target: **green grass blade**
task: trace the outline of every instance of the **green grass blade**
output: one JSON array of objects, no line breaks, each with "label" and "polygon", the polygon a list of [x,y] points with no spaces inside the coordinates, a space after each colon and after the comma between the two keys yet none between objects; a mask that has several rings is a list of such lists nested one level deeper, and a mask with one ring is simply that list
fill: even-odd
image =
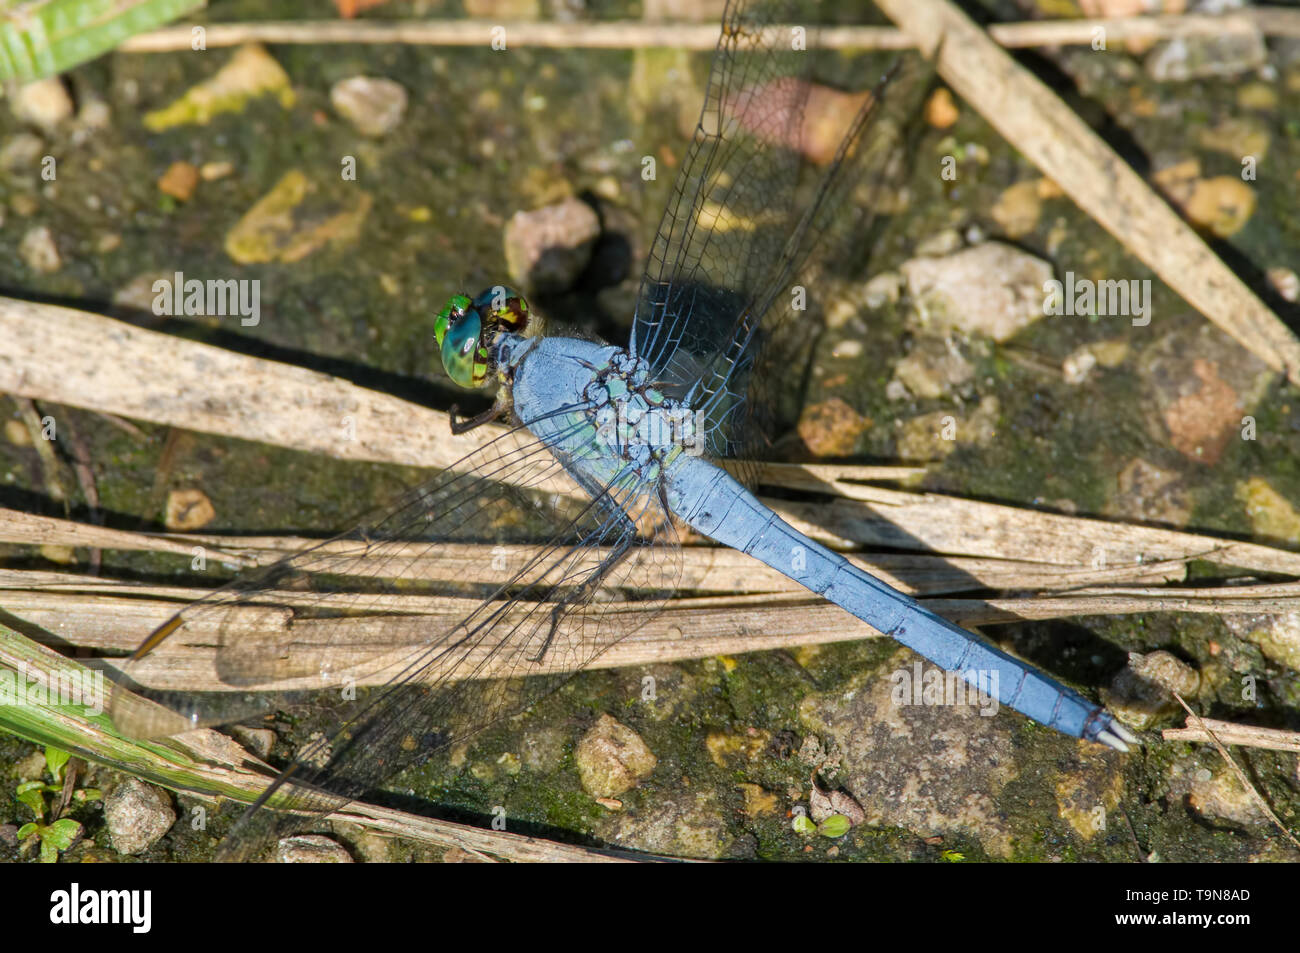
[{"label": "green grass blade", "polygon": [[[95,762],[177,790],[252,803],[271,779],[241,766],[218,765],[211,757],[197,757],[184,736],[148,741],[133,739],[118,731],[107,711],[96,713],[79,704],[62,704],[27,693],[19,700],[11,690],[6,697],[5,688],[18,683],[20,675],[29,686],[43,678],[48,685],[57,677],[78,679],[97,674],[94,670],[63,656],[0,622],[0,728],[34,743],[68,750]],[[154,704],[104,679],[104,691],[114,693],[115,703],[150,705]],[[273,798],[269,806],[280,806],[281,799]]]},{"label": "green grass blade", "polygon": [[205,0],[0,0],[0,80],[16,79],[24,82],[58,74],[113,49],[127,38],[153,29],[204,6]]}]

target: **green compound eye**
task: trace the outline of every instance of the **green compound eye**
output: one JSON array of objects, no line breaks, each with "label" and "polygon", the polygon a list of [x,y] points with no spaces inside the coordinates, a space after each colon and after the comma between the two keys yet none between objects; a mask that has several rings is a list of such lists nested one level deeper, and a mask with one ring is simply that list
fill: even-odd
[{"label": "green compound eye", "polygon": [[519,293],[507,286],[498,285],[481,292],[473,301],[471,306],[481,314],[491,317],[495,322],[509,329],[520,331],[527,325],[529,317],[529,308],[527,303]]},{"label": "green compound eye", "polygon": [[448,303],[435,319],[435,340],[440,349],[448,328],[470,307],[472,302],[468,296],[462,294],[453,296]]},{"label": "green compound eye", "polygon": [[[434,333],[445,371],[457,385],[467,388],[484,387],[495,371],[492,347],[502,333],[518,334],[527,332],[530,327],[531,315],[528,305],[518,293],[503,285],[496,285],[473,298],[462,294],[453,296],[435,319]],[[538,323],[532,323],[533,334],[539,327]]]},{"label": "green compound eye", "polygon": [[441,336],[441,356],[444,368],[451,379],[459,386],[470,389],[481,386],[487,378],[487,348],[480,346],[480,336],[482,332],[482,322],[478,312],[471,310],[451,315]]}]

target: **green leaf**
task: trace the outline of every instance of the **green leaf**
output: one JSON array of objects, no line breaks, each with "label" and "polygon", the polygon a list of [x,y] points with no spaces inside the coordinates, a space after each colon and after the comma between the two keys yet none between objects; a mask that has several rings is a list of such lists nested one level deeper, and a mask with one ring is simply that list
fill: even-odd
[{"label": "green leaf", "polygon": [[36,816],[37,820],[43,820],[45,815],[46,807],[43,791],[44,786],[43,782],[27,782],[17,786],[16,799],[30,808]]},{"label": "green leaf", "polygon": [[60,850],[68,850],[81,835],[83,829],[81,824],[69,818],[64,818],[53,823],[45,828],[42,838],[43,842],[52,844]]},{"label": "green leaf", "polygon": [[18,830],[16,836],[20,841],[40,832],[41,828],[38,823],[30,822],[21,826]]},{"label": "green leaf", "polygon": [[44,750],[45,758],[48,770],[56,783],[62,782],[62,771],[71,757],[71,752],[47,745]]},{"label": "green leaf", "polygon": [[849,818],[841,814],[833,814],[823,820],[817,830],[823,837],[836,838],[844,836],[852,828],[852,823]]},{"label": "green leaf", "polygon": [[74,791],[73,799],[80,802],[86,802],[103,800],[103,794],[100,788],[85,788]]},{"label": "green leaf", "polygon": [[58,850],[53,844],[42,838],[40,846],[40,863],[56,863],[58,858]]},{"label": "green leaf", "polygon": [[795,816],[792,822],[792,829],[799,834],[808,835],[816,833],[817,828],[814,822],[805,814],[800,813]]},{"label": "green leaf", "polygon": [[947,862],[956,863],[963,861],[965,859],[964,854],[950,849],[944,849],[941,853],[942,858]]}]

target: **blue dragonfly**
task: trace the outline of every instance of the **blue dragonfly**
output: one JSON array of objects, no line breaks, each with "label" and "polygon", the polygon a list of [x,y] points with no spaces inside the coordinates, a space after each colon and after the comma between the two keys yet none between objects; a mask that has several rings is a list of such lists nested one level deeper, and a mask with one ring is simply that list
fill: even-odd
[{"label": "blue dragonfly", "polygon": [[[497,386],[493,407],[473,419],[451,418],[457,432],[503,417],[511,429],[349,532],[243,577],[179,612],[147,637],[133,658],[137,662],[178,631],[215,640],[221,679],[249,691],[168,700],[191,724],[227,722],[269,702],[254,690],[308,676],[293,646],[310,644],[336,656],[339,676],[377,675],[348,668],[358,646],[402,646],[384,658],[381,685],[340,713],[335,729],[313,741],[267,790],[227,841],[227,856],[241,856],[285,824],[256,809],[278,794],[301,813],[320,815],[366,794],[447,745],[532,704],[654,615],[681,584],[680,525],[749,555],[1026,716],[1063,733],[1123,750],[1136,739],[1103,708],[921,605],[787,524],[753,494],[754,464],[780,420],[778,382],[809,339],[805,315],[786,305],[789,293],[828,236],[870,224],[870,203],[888,190],[901,157],[887,117],[897,78],[888,76],[849,118],[830,161],[813,170],[802,154],[810,56],[786,25],[808,21],[797,4],[733,0],[725,11],[701,117],[652,246],[627,347],[549,332],[521,295],[505,286],[454,297],[434,321],[434,336],[447,376],[467,389]],[[416,566],[431,553],[480,553],[458,567],[456,582],[424,580]],[[402,612],[392,598],[423,592],[457,608],[442,617]],[[517,557],[483,561],[486,551]]]}]

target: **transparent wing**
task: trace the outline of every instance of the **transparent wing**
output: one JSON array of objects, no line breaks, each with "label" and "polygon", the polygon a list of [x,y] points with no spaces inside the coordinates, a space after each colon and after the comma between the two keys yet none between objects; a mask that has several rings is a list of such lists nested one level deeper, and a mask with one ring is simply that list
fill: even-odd
[{"label": "transparent wing", "polygon": [[[683,387],[698,380],[710,357],[728,344],[737,318],[770,282],[770,269],[778,260],[791,229],[794,198],[801,162],[797,150],[776,145],[796,141],[809,88],[805,80],[810,63],[808,52],[797,50],[791,32],[777,29],[778,24],[790,24],[804,5],[795,3],[750,3],[733,0],[724,11],[720,38],[713,57],[703,109],[652,246],[641,285],[632,338],[632,351],[647,360],[662,382]],[[768,107],[761,92],[768,89],[785,90],[784,102]]]},{"label": "transparent wing", "polygon": [[[681,565],[674,531],[655,488],[639,485],[630,473],[586,496],[566,476],[564,462],[522,428],[491,443],[350,532],[241,579],[184,610],[159,629],[158,650],[128,666],[128,677],[145,687],[169,669],[167,654],[214,646],[213,663],[221,681],[236,691],[171,694],[161,699],[178,717],[173,723],[133,726],[138,733],[230,721],[308,697],[310,722],[324,729],[262,797],[278,808],[311,816],[338,809],[430,754],[536,702],[654,614],[677,583]],[[229,858],[253,855],[270,835],[297,827],[301,820],[253,810],[223,850]],[[429,567],[445,567],[448,548],[466,560],[452,578]]]},{"label": "transparent wing", "polygon": [[[633,351],[648,361],[670,395],[688,399],[700,414],[712,454],[735,457],[754,456],[776,417],[785,417],[768,398],[771,385],[797,374],[817,333],[792,293],[805,263],[819,243],[869,231],[886,191],[896,187],[903,154],[899,117],[910,111],[929,77],[924,69],[904,81],[901,109],[882,109],[885,80],[869,95],[835,97],[807,80],[813,54],[801,49],[798,36],[779,25],[807,25],[806,4],[793,2],[729,3],[710,76],[704,109],[654,242],[640,292],[632,342]],[[839,139],[820,165],[804,157],[828,120],[838,124]],[[815,118],[809,119],[810,97],[817,97]]]}]

